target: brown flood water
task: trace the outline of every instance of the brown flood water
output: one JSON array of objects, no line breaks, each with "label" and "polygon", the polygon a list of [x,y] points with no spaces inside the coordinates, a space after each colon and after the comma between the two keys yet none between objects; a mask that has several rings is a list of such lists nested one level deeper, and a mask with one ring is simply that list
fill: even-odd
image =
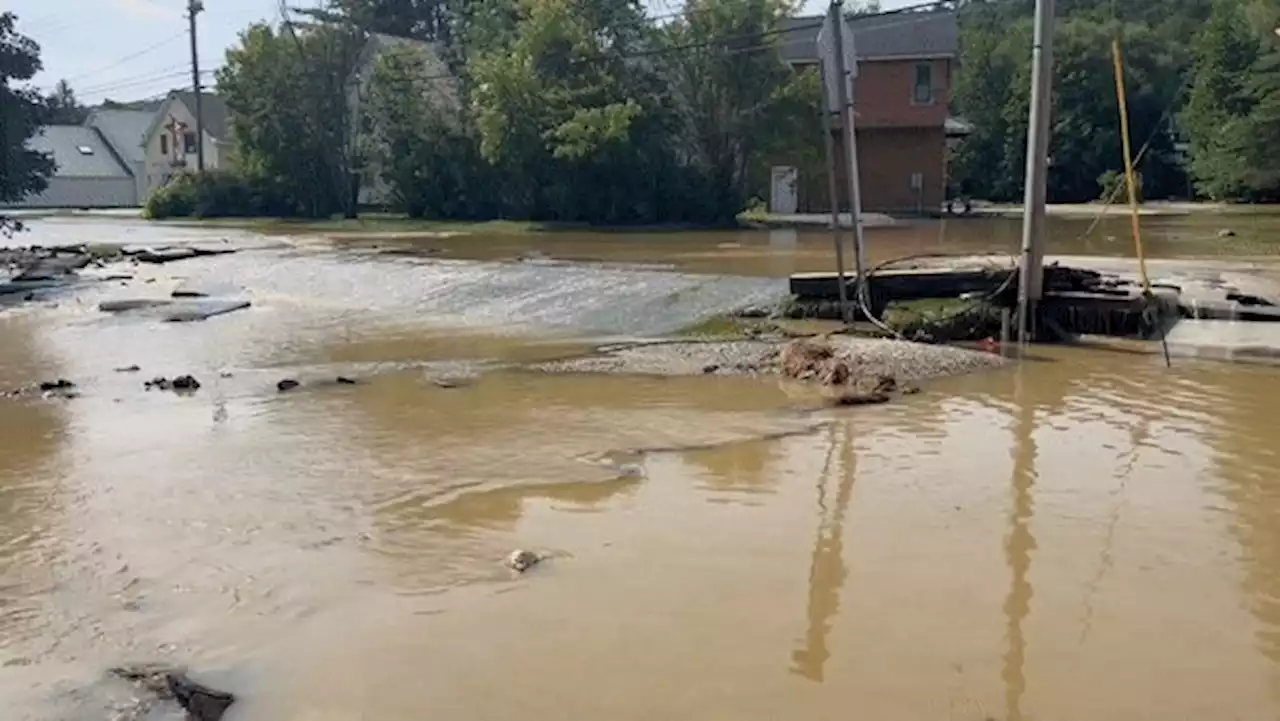
[{"label": "brown flood water", "polygon": [[[1012,370],[943,381],[898,404],[829,414],[808,412],[813,398],[773,380],[547,376],[496,369],[455,390],[436,387],[431,378],[484,369],[484,362],[549,359],[582,349],[585,337],[657,333],[749,298],[776,296],[786,273],[825,261],[824,235],[763,233],[434,239],[443,260],[335,249],[296,237],[291,248],[248,234],[152,227],[130,222],[43,221],[22,242],[229,237],[256,250],[139,272],[157,282],[91,287],[63,299],[0,313],[0,387],[63,376],[80,382],[84,397],[64,402],[0,399],[0,691],[10,719],[103,719],[83,693],[108,666],[139,659],[182,662],[242,698],[226,721],[399,721],[405,719],[926,719],[1277,719],[1280,710],[1280,375],[1275,368],[1178,360],[1169,371],[1152,355],[1050,348]],[[256,307],[202,324],[166,325],[100,317],[92,308],[101,298],[167,290],[179,275],[248,286]],[[1186,231],[1153,243],[1164,257],[1210,257],[1222,220],[1184,221]],[[1010,222],[966,221],[963,234],[937,247],[966,251],[1005,247]],[[277,395],[276,379],[343,373],[368,378],[362,385]],[[141,378],[187,371],[207,382],[193,398],[141,391]],[[928,250],[932,225],[875,235],[881,256]],[[511,548],[535,548],[551,559],[520,578],[500,566]],[[535,247],[550,258],[527,263],[497,262]],[[111,372],[137,362],[142,376]]]}]

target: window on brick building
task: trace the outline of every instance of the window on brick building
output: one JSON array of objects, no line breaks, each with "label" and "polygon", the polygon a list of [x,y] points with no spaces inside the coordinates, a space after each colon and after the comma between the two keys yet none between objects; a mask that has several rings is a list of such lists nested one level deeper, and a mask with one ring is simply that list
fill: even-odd
[{"label": "window on brick building", "polygon": [[185,132],[183,138],[183,143],[184,153],[189,154],[193,154],[197,152],[197,145],[196,134],[193,132]]},{"label": "window on brick building", "polygon": [[915,81],[913,91],[913,103],[922,105],[934,103],[933,72],[932,63],[920,63],[915,66]]}]

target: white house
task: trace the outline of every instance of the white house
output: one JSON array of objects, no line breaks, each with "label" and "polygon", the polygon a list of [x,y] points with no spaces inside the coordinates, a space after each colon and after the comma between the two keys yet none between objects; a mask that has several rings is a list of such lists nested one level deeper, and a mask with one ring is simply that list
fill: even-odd
[{"label": "white house", "polygon": [[[142,140],[144,150],[146,191],[143,195],[143,200],[154,191],[167,185],[177,173],[196,170],[198,150],[194,92],[188,91],[172,91],[152,118]],[[216,95],[201,93],[201,114],[203,121],[203,131],[204,165],[206,170],[231,168],[231,141],[229,135],[228,110],[224,101]]]},{"label": "white house", "polygon": [[[83,126],[65,125],[46,126],[27,143],[29,148],[52,155],[56,167],[46,192],[22,199],[15,207],[48,208],[101,208],[138,207],[144,204],[151,193],[168,183],[177,172],[196,167],[196,130],[193,92],[173,91],[157,109],[104,108],[93,110]],[[205,167],[211,169],[229,167],[231,146],[227,134],[227,111],[225,103],[215,95],[202,94],[202,113],[204,121]]]},{"label": "white house", "polygon": [[[20,201],[18,207],[70,208],[135,207],[143,205],[153,192],[166,186],[179,173],[197,170],[197,148],[203,144],[205,170],[233,168],[233,149],[227,105],[218,95],[201,93],[202,137],[197,137],[195,94],[190,90],[171,91],[155,112],[147,109],[104,108],[93,111],[84,126],[48,126],[30,142],[31,148],[52,154],[58,166],[46,192]],[[354,128],[359,132],[361,100],[366,96],[376,63],[388,51],[408,49],[419,55],[426,75],[434,80],[426,85],[435,100],[448,107],[458,106],[458,88],[435,44],[377,33],[370,35],[349,80],[347,104]],[[384,205],[390,201],[390,189],[382,182],[380,169],[372,162],[359,170],[362,177],[360,203],[367,205]]]}]

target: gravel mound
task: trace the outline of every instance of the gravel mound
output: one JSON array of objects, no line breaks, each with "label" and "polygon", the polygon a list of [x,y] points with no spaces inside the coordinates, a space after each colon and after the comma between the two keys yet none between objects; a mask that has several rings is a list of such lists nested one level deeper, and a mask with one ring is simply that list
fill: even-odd
[{"label": "gravel mound", "polygon": [[774,372],[773,363],[780,345],[761,341],[721,341],[717,342],[675,341],[651,343],[601,349],[601,355],[541,364],[535,367],[539,370],[562,373],[605,373],[673,376],[710,374],[745,375]]},{"label": "gravel mound", "polygon": [[[708,342],[686,341],[663,342],[601,349],[601,355],[537,365],[538,370],[561,373],[605,373],[676,376],[685,375],[749,375],[778,374],[777,357],[785,343],[780,341],[743,340]],[[913,382],[985,370],[1002,366],[1006,361],[1000,356],[955,347],[894,340],[833,336],[827,340],[835,348],[837,356],[866,376],[889,375],[901,382]]]},{"label": "gravel mound", "polygon": [[836,349],[838,356],[853,365],[862,367],[864,372],[894,376],[900,382],[925,380],[959,375],[1003,366],[1008,360],[997,355],[952,346],[918,343],[908,341],[834,336],[828,340]]}]

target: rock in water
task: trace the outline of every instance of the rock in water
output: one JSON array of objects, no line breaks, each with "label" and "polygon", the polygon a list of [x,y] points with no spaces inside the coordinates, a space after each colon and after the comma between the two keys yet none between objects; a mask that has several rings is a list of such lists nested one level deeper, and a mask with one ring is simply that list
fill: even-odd
[{"label": "rock in water", "polygon": [[235,701],[234,695],[209,688],[193,681],[181,674],[169,674],[167,678],[169,691],[175,699],[195,721],[220,721],[227,710]]},{"label": "rock in water", "polygon": [[336,377],[336,383],[342,385],[356,385],[357,381],[353,379],[347,377],[341,376]]},{"label": "rock in water", "polygon": [[506,565],[517,572],[522,573],[541,562],[543,557],[532,551],[522,549],[518,549],[510,553],[506,561]]},{"label": "rock in water", "polygon": [[277,384],[277,388],[278,392],[285,392],[293,390],[299,387],[300,385],[299,381],[292,379],[282,379]]},{"label": "rock in water", "polygon": [[1228,238],[1233,237],[1237,234],[1233,230],[1229,229],[1220,229],[1217,234],[1219,238]]},{"label": "rock in water", "polygon": [[138,372],[142,369],[136,364],[131,365],[123,367],[119,367],[115,369],[115,372],[120,373],[133,373]]},{"label": "rock in water", "polygon": [[870,405],[886,403],[891,399],[888,393],[877,391],[870,391],[848,390],[840,393],[833,397],[834,404],[840,406],[847,406]]},{"label": "rock in water", "polygon": [[233,694],[209,688],[190,679],[183,668],[158,664],[141,664],[110,669],[112,674],[124,679],[149,692],[159,701],[174,701],[186,711],[191,721],[220,721],[227,710],[236,700]]},{"label": "rock in water", "polygon": [[151,380],[144,382],[144,386],[148,391],[152,389],[190,393],[199,389],[201,385],[197,379],[190,375],[184,375],[171,379],[161,376],[157,376]]},{"label": "rock in water", "polygon": [[780,366],[783,374],[789,377],[803,380],[815,377],[822,371],[827,363],[834,355],[834,350],[829,343],[816,341],[806,338],[801,338],[790,342],[783,347],[779,357]]},{"label": "rock in water", "polygon": [[60,391],[70,390],[75,388],[75,384],[69,380],[63,379],[59,379],[55,381],[44,381],[39,384],[39,388],[41,392]]}]

